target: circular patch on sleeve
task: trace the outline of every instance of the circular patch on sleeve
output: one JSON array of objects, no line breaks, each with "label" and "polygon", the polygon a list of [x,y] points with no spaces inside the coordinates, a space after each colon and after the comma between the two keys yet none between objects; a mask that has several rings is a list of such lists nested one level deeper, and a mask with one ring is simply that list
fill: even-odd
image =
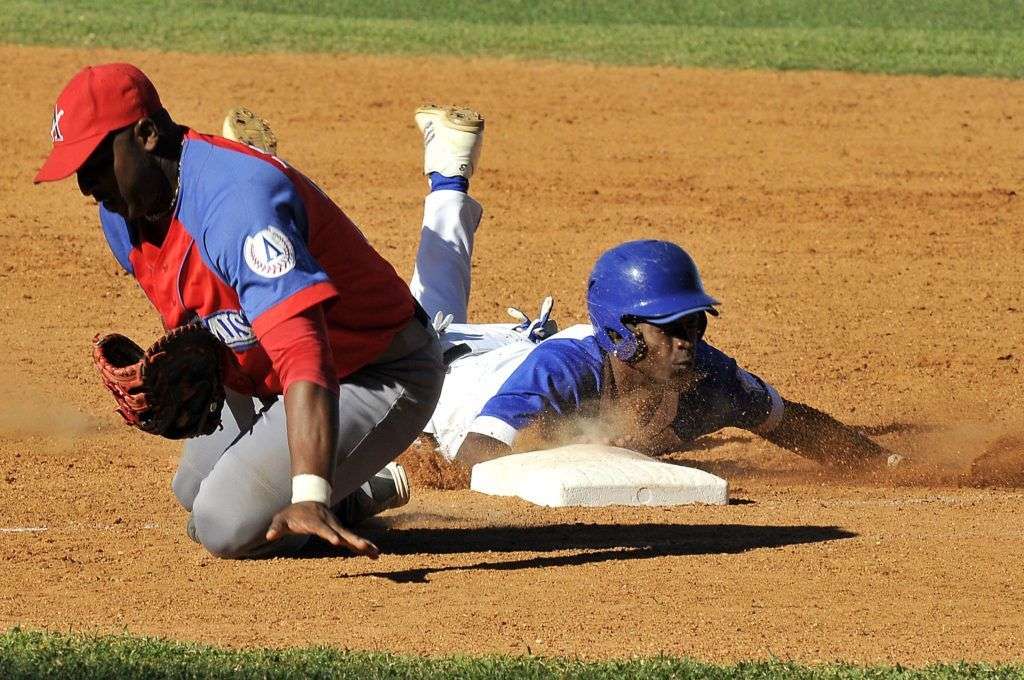
[{"label": "circular patch on sleeve", "polygon": [[267,278],[277,278],[292,270],[296,265],[295,250],[286,234],[276,227],[269,226],[264,229],[246,238],[244,244],[244,258],[247,265],[257,275]]}]

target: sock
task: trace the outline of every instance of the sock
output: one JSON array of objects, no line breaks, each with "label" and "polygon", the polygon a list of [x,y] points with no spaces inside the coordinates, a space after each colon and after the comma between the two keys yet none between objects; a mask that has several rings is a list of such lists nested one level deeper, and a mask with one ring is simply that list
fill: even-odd
[{"label": "sock", "polygon": [[452,190],[464,193],[468,193],[469,181],[467,178],[461,176],[449,177],[444,176],[436,172],[428,173],[428,179],[430,184],[431,192],[441,190]]}]

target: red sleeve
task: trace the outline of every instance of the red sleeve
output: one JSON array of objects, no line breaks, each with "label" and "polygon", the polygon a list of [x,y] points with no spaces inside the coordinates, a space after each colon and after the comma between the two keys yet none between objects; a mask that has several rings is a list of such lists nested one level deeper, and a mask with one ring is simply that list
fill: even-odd
[{"label": "red sleeve", "polygon": [[304,310],[320,304],[337,296],[337,291],[331,282],[319,282],[300,290],[266,310],[259,316],[252,320],[252,328],[259,338],[284,321],[299,314],[299,310]]},{"label": "red sleeve", "polygon": [[311,381],[335,394],[339,394],[339,386],[322,307],[318,303],[297,315],[284,319],[265,332],[259,339],[261,344],[268,355],[279,378],[283,394],[295,381]]}]

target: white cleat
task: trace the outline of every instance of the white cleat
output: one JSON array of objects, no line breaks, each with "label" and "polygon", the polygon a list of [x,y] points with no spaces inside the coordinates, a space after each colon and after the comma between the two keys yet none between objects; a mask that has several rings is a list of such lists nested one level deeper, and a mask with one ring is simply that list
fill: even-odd
[{"label": "white cleat", "polygon": [[222,133],[224,137],[230,140],[246,144],[271,155],[277,155],[277,141],[276,137],[266,120],[262,118],[252,111],[243,107],[235,107],[228,112],[223,123]]},{"label": "white cleat", "polygon": [[484,119],[478,112],[468,108],[427,104],[416,109],[415,121],[424,138],[425,157],[424,162],[424,175],[435,172],[447,177],[461,176],[467,179],[471,177],[477,166],[483,139]]}]

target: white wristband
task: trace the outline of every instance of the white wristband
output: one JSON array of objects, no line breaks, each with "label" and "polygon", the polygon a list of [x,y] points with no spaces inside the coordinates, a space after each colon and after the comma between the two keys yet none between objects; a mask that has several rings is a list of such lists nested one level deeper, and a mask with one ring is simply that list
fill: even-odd
[{"label": "white wristband", "polygon": [[311,501],[317,502],[325,505],[329,505],[332,492],[331,484],[322,477],[311,474],[299,474],[292,477],[292,503]]}]

